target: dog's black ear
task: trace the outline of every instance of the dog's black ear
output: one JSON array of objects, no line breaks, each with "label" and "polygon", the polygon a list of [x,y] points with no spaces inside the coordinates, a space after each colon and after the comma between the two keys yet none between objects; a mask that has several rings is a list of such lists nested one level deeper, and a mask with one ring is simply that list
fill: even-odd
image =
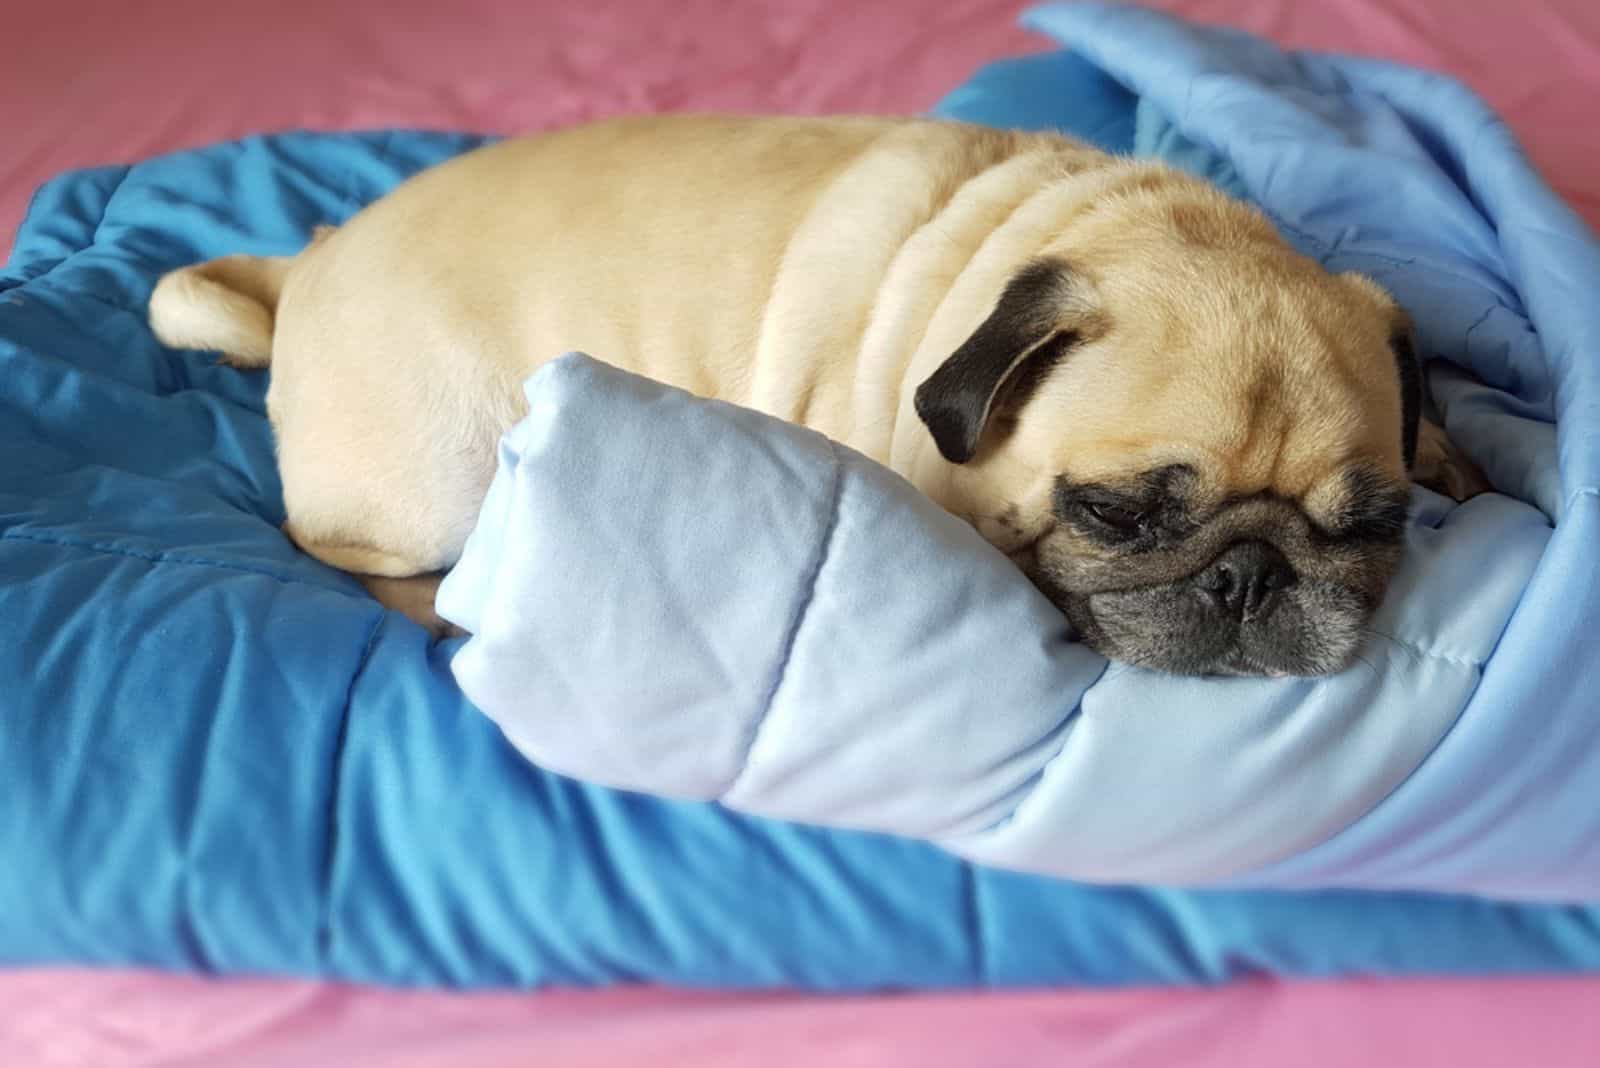
[{"label": "dog's black ear", "polygon": [[1403,318],[1391,335],[1390,344],[1396,360],[1401,390],[1403,461],[1408,472],[1414,469],[1418,448],[1419,430],[1423,404],[1423,379],[1421,363],[1417,355],[1409,320]]},{"label": "dog's black ear", "polygon": [[915,410],[929,430],[941,454],[951,463],[964,464],[976,455],[980,441],[998,406],[997,401],[1008,384],[1016,384],[1025,366],[1058,356],[1076,340],[1076,332],[1066,325],[1068,310],[1078,303],[1072,272],[1057,259],[1038,260],[1018,272],[1007,284],[991,313],[965,342],[915,391]]}]

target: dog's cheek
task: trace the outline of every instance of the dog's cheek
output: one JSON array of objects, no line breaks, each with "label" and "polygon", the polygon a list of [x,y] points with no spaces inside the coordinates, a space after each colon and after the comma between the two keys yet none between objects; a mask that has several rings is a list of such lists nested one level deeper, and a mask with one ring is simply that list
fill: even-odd
[{"label": "dog's cheek", "polygon": [[1036,555],[1037,523],[1030,524],[1024,520],[1022,510],[1013,504],[999,514],[979,516],[972,520],[973,526],[986,541],[1015,559],[1022,554],[1028,554],[1028,559]]},{"label": "dog's cheek", "polygon": [[[1110,585],[1129,585],[1129,570],[1134,564],[1124,556],[1105,547],[1096,545],[1074,534],[1057,532],[1050,535],[1035,544],[1037,571],[1046,576],[1056,589],[1084,594]],[[1138,576],[1132,576],[1132,584],[1138,584]]]},{"label": "dog's cheek", "polygon": [[1039,570],[1037,549],[1035,545],[1030,544],[1018,549],[1007,552],[1008,559],[1026,575],[1032,578]]},{"label": "dog's cheek", "polygon": [[1242,632],[1243,653],[1253,660],[1299,676],[1318,676],[1336,672],[1351,664],[1365,637],[1371,610],[1363,592],[1339,584],[1310,582],[1297,586],[1272,618],[1269,626]]}]

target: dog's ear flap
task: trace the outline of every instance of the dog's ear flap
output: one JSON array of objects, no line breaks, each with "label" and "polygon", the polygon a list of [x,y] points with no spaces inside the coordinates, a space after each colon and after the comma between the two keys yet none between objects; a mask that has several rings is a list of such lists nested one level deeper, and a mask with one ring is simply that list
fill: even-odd
[{"label": "dog's ear flap", "polygon": [[1080,286],[1067,265],[1055,259],[1041,259],[1022,269],[1007,284],[991,313],[965,342],[915,391],[914,403],[917,414],[929,430],[943,458],[959,465],[971,461],[1008,385],[1015,385],[1028,364],[1060,354],[1077,339],[1077,332],[1070,326],[1072,309],[1084,307]]},{"label": "dog's ear flap", "polygon": [[1390,346],[1396,361],[1401,391],[1402,425],[1402,450],[1405,467],[1409,473],[1414,470],[1418,453],[1419,432],[1423,411],[1423,376],[1421,362],[1416,352],[1413,333],[1409,317],[1400,311],[1390,337]]},{"label": "dog's ear flap", "polygon": [[1390,342],[1398,364],[1402,401],[1402,449],[1406,470],[1411,480],[1460,503],[1493,488],[1484,473],[1465,451],[1455,444],[1437,422],[1438,416],[1424,390],[1421,362],[1416,352],[1409,317],[1401,311]]},{"label": "dog's ear flap", "polygon": [[1349,283],[1359,292],[1380,304],[1389,321],[1389,347],[1395,361],[1400,386],[1402,447],[1403,462],[1408,473],[1414,471],[1418,454],[1419,433],[1426,403],[1422,365],[1415,346],[1413,326],[1409,315],[1389,291],[1367,275],[1352,271],[1340,274],[1340,279]]},{"label": "dog's ear flap", "polygon": [[1416,482],[1459,502],[1493,489],[1485,475],[1464,451],[1452,442],[1437,422],[1437,415],[1425,390],[1422,363],[1417,351],[1410,317],[1389,294],[1369,278],[1351,273],[1346,275],[1361,289],[1380,298],[1390,312],[1389,346],[1395,359],[1400,387],[1402,456],[1407,473]]}]

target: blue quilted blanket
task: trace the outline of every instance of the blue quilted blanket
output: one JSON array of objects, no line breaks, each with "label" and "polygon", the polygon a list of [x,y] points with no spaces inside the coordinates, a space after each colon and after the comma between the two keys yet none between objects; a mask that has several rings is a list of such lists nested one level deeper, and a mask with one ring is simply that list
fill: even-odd
[{"label": "blue quilted blanket", "polygon": [[[478,138],[393,132],[366,136],[283,135],[61,177],[38,192],[0,282],[0,963],[135,963],[185,970],[292,973],[394,983],[476,986],[639,981],[828,988],[1208,982],[1249,974],[1573,971],[1600,969],[1600,912],[1578,905],[1509,904],[1424,894],[1095,888],[983,866],[913,839],[779,822],[710,802],[664,800],[582,783],[533,765],[463,696],[450,667],[461,643],[430,645],[419,628],[383,612],[350,580],[295,552],[276,529],[283,516],[259,378],[217,366],[204,354],[164,351],[148,333],[142,306],[161,271],[213,255],[294,250],[316,222],[339,221],[413,171],[477,144]],[[1589,254],[1585,238],[1533,191],[1486,236],[1517,250],[1511,289],[1472,332],[1468,364],[1490,383],[1445,390],[1452,425],[1495,427],[1503,416],[1544,424],[1555,451],[1527,450],[1526,475],[1490,464],[1507,497],[1487,505],[1528,528],[1507,543],[1528,581],[1466,714],[1380,799],[1342,834],[1285,858],[1256,858],[1258,882],[1313,883],[1353,872],[1377,886],[1418,871],[1483,873],[1474,839],[1493,835],[1530,892],[1561,897],[1594,862],[1594,834],[1575,798],[1592,787],[1593,727],[1571,712],[1579,698],[1569,650],[1594,600],[1581,537],[1592,514],[1594,395],[1573,375],[1539,376],[1518,354],[1541,351],[1559,368],[1596,349],[1581,333],[1583,307],[1518,281]],[[976,119],[1061,124],[1118,147],[1142,146],[1215,167],[1206,141],[1158,122],[1172,103],[1109,63],[1118,32],[1076,35],[1082,52],[991,69],[951,103]],[[1424,810],[1403,800],[1430,778],[1467,775],[1477,794],[1459,806]],[[1511,844],[1512,810],[1531,789],[1545,799],[1553,829]],[[601,411],[646,398],[623,380],[572,401]],[[1219,39],[1169,24],[1169,46],[1211,47]],[[1495,726],[1483,739],[1450,748],[1469,715]],[[1486,183],[1469,200],[1497,212],[1508,193]],[[1564,585],[1566,615],[1535,596],[1541,583]],[[1543,347],[1507,330],[1531,309]],[[1517,456],[1470,432],[1483,458]],[[555,720],[583,711],[570,703],[547,706]],[[1485,278],[1512,260],[1485,258]],[[1434,351],[1462,355],[1434,334]]]}]

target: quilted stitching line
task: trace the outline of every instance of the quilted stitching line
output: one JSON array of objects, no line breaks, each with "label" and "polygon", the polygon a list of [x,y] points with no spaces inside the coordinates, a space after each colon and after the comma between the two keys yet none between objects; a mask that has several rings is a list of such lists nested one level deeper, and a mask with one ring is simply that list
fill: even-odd
[{"label": "quilted stitching line", "polygon": [[1470,340],[1474,332],[1485,323],[1499,305],[1491,304],[1482,313],[1467,329],[1463,335],[1462,350],[1464,354],[1470,354]]},{"label": "quilted stitching line", "polygon": [[980,872],[974,864],[967,862],[962,864],[962,896],[965,909],[965,924],[971,945],[974,984],[985,989],[991,986],[993,969],[990,962],[990,941],[987,933]]},{"label": "quilted stitching line", "polygon": [[1097,678],[1083,689],[1076,702],[1063,715],[1057,728],[1058,738],[1038,767],[1011,791],[1012,800],[1007,810],[986,825],[958,836],[964,838],[992,835],[1004,830],[1016,821],[1020,812],[1066,753],[1075,726],[1071,721],[1083,715],[1083,704],[1090,692],[1103,683],[1127,671],[1131,667],[1104,660]]},{"label": "quilted stitching line", "polygon": [[369,631],[361,657],[351,677],[342,708],[334,745],[331,764],[326,836],[327,843],[323,861],[322,879],[323,897],[317,932],[317,950],[319,957],[325,965],[331,962],[335,934],[334,925],[334,878],[337,867],[340,840],[339,815],[343,781],[344,758],[346,750],[354,695],[367,666],[389,613],[380,609]]},{"label": "quilted stitching line", "polygon": [[84,542],[12,530],[0,533],[0,541],[17,541],[47,545],[100,555],[115,556],[140,560],[151,563],[204,567],[271,578],[287,585],[299,586],[358,599],[364,599],[358,595],[298,578],[285,576],[262,567],[167,553],[153,552],[102,543]]},{"label": "quilted stitching line", "polygon": [[825,529],[805,587],[793,610],[771,684],[768,689],[759,712],[747,731],[737,771],[719,796],[726,797],[738,784],[748,767],[749,760],[785,679],[800,629],[813,601],[820,576],[831,551],[838,525],[844,478],[844,463],[833,441],[826,441],[833,464],[833,477],[830,489],[830,503]]},{"label": "quilted stitching line", "polygon": [[1487,662],[1487,655],[1482,659],[1460,656],[1429,648],[1425,648],[1407,640],[1374,628],[1369,628],[1369,633],[1395,646],[1418,660],[1432,660],[1481,671]]}]

